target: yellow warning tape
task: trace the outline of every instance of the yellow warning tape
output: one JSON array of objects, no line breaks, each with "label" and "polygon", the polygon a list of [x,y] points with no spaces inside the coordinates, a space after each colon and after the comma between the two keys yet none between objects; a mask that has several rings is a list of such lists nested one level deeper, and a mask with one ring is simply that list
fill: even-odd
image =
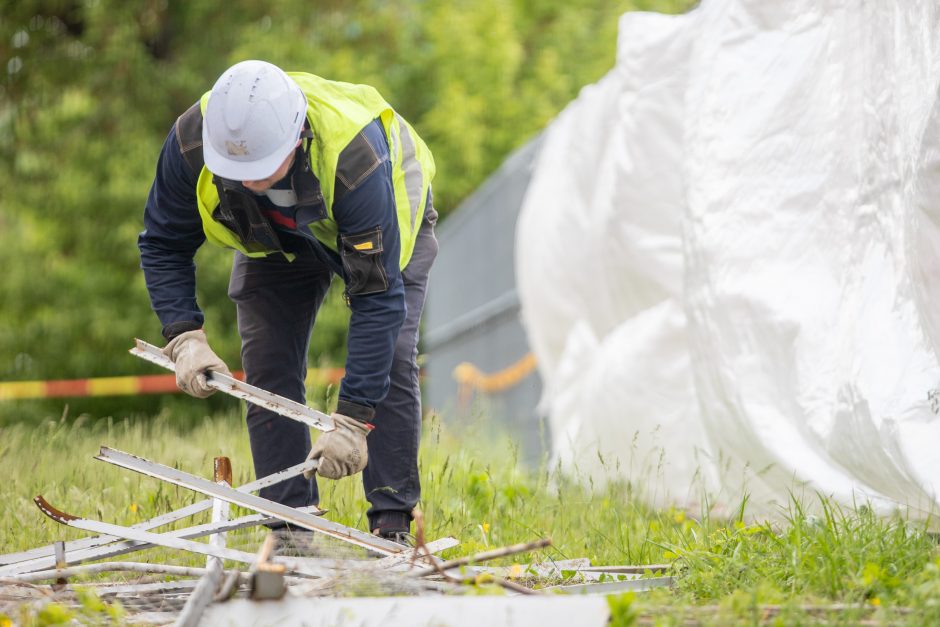
[{"label": "yellow warning tape", "polygon": [[39,398],[45,396],[45,383],[41,381],[23,381],[21,382],[10,382],[0,384],[0,400],[12,399]]},{"label": "yellow warning tape", "polygon": [[[164,393],[179,393],[173,374],[107,377],[63,380],[51,380],[0,382],[0,401],[48,398],[113,396]],[[309,368],[304,382],[308,385],[337,385],[344,376],[344,368]],[[243,379],[243,373],[237,372],[235,376]]]},{"label": "yellow warning tape", "polygon": [[138,393],[140,387],[138,383],[138,377],[124,376],[126,377],[108,377],[87,379],[87,396],[93,396],[120,395],[130,395]]}]

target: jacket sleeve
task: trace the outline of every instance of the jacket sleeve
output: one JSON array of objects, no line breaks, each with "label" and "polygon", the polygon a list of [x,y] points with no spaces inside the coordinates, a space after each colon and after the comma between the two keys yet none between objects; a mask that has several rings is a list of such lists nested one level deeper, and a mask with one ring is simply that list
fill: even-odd
[{"label": "jacket sleeve", "polygon": [[338,241],[351,317],[347,341],[346,374],[340,386],[338,412],[369,422],[373,419],[375,406],[386,396],[397,337],[406,315],[404,285],[399,265],[400,241],[388,153],[381,127],[374,125],[365,132],[375,147],[374,127],[378,127],[380,146],[385,149],[384,158],[379,149],[380,163],[360,184],[345,194],[332,210],[339,229]]},{"label": "jacket sleeve", "polygon": [[194,255],[205,239],[198,211],[195,190],[198,177],[183,160],[175,135],[172,128],[162,148],[157,165],[155,177],[145,206],[144,217],[145,230],[139,234],[138,242],[145,279],[153,308],[163,326],[163,335],[168,340],[184,331],[202,327],[204,317],[196,302]]}]

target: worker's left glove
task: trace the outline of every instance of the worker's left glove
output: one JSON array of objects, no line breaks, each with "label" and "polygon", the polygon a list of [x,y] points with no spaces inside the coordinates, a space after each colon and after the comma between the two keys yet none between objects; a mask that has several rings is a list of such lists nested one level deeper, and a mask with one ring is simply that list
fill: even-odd
[{"label": "worker's left glove", "polygon": [[319,463],[316,469],[304,473],[305,478],[309,478],[315,473],[327,478],[336,480],[362,471],[368,463],[368,454],[366,438],[372,427],[366,423],[339,413],[332,413],[335,429],[320,435],[312,447],[307,459],[318,459]]},{"label": "worker's left glove", "polygon": [[163,350],[164,355],[171,359],[175,363],[176,378],[179,389],[196,398],[205,398],[214,393],[215,389],[208,386],[205,372],[209,370],[232,376],[226,364],[210,349],[205,332],[200,329],[185,332],[175,337]]}]

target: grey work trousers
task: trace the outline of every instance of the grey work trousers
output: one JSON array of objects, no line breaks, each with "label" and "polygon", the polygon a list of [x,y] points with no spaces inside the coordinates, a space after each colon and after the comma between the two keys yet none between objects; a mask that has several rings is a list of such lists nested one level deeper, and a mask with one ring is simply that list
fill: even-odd
[{"label": "grey work trousers", "polygon": [[[329,267],[312,252],[288,262],[280,255],[256,259],[236,252],[228,293],[237,306],[238,329],[242,340],[241,359],[248,383],[297,401],[305,403],[305,380],[312,325],[333,278]],[[362,476],[370,518],[384,511],[411,512],[421,495],[417,459],[421,427],[421,403],[417,359],[418,327],[425,300],[429,271],[439,248],[433,230],[438,215],[429,204],[409,263],[403,272],[407,314],[397,338],[388,394],[376,407],[375,429],[367,439],[369,460]],[[304,461],[312,445],[308,426],[248,403],[247,422],[256,477],[263,477]],[[293,507],[320,504],[316,481],[299,477],[262,489],[261,496]]]}]

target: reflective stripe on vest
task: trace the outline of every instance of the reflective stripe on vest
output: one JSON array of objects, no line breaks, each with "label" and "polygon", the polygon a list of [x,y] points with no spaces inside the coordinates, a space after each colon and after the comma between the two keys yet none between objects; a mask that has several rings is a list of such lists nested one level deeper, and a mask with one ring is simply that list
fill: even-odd
[{"label": "reflective stripe on vest", "polygon": [[[314,135],[312,140],[310,166],[320,185],[328,217],[311,223],[309,229],[319,242],[337,252],[338,227],[333,219],[332,209],[335,192],[335,177],[340,153],[366,125],[376,118],[381,120],[389,146],[393,186],[401,243],[400,267],[404,269],[412,255],[421,220],[425,212],[430,184],[435,172],[435,166],[430,150],[404,118],[397,114],[373,87],[330,81],[308,73],[288,72],[289,76],[300,86],[308,100],[307,117]],[[207,168],[203,166],[196,187],[197,202],[207,240],[215,244],[236,249],[251,257],[262,257],[275,251],[248,250],[236,234],[211,217],[219,201],[218,191]],[[199,102],[204,113],[209,95],[208,91]]]}]

